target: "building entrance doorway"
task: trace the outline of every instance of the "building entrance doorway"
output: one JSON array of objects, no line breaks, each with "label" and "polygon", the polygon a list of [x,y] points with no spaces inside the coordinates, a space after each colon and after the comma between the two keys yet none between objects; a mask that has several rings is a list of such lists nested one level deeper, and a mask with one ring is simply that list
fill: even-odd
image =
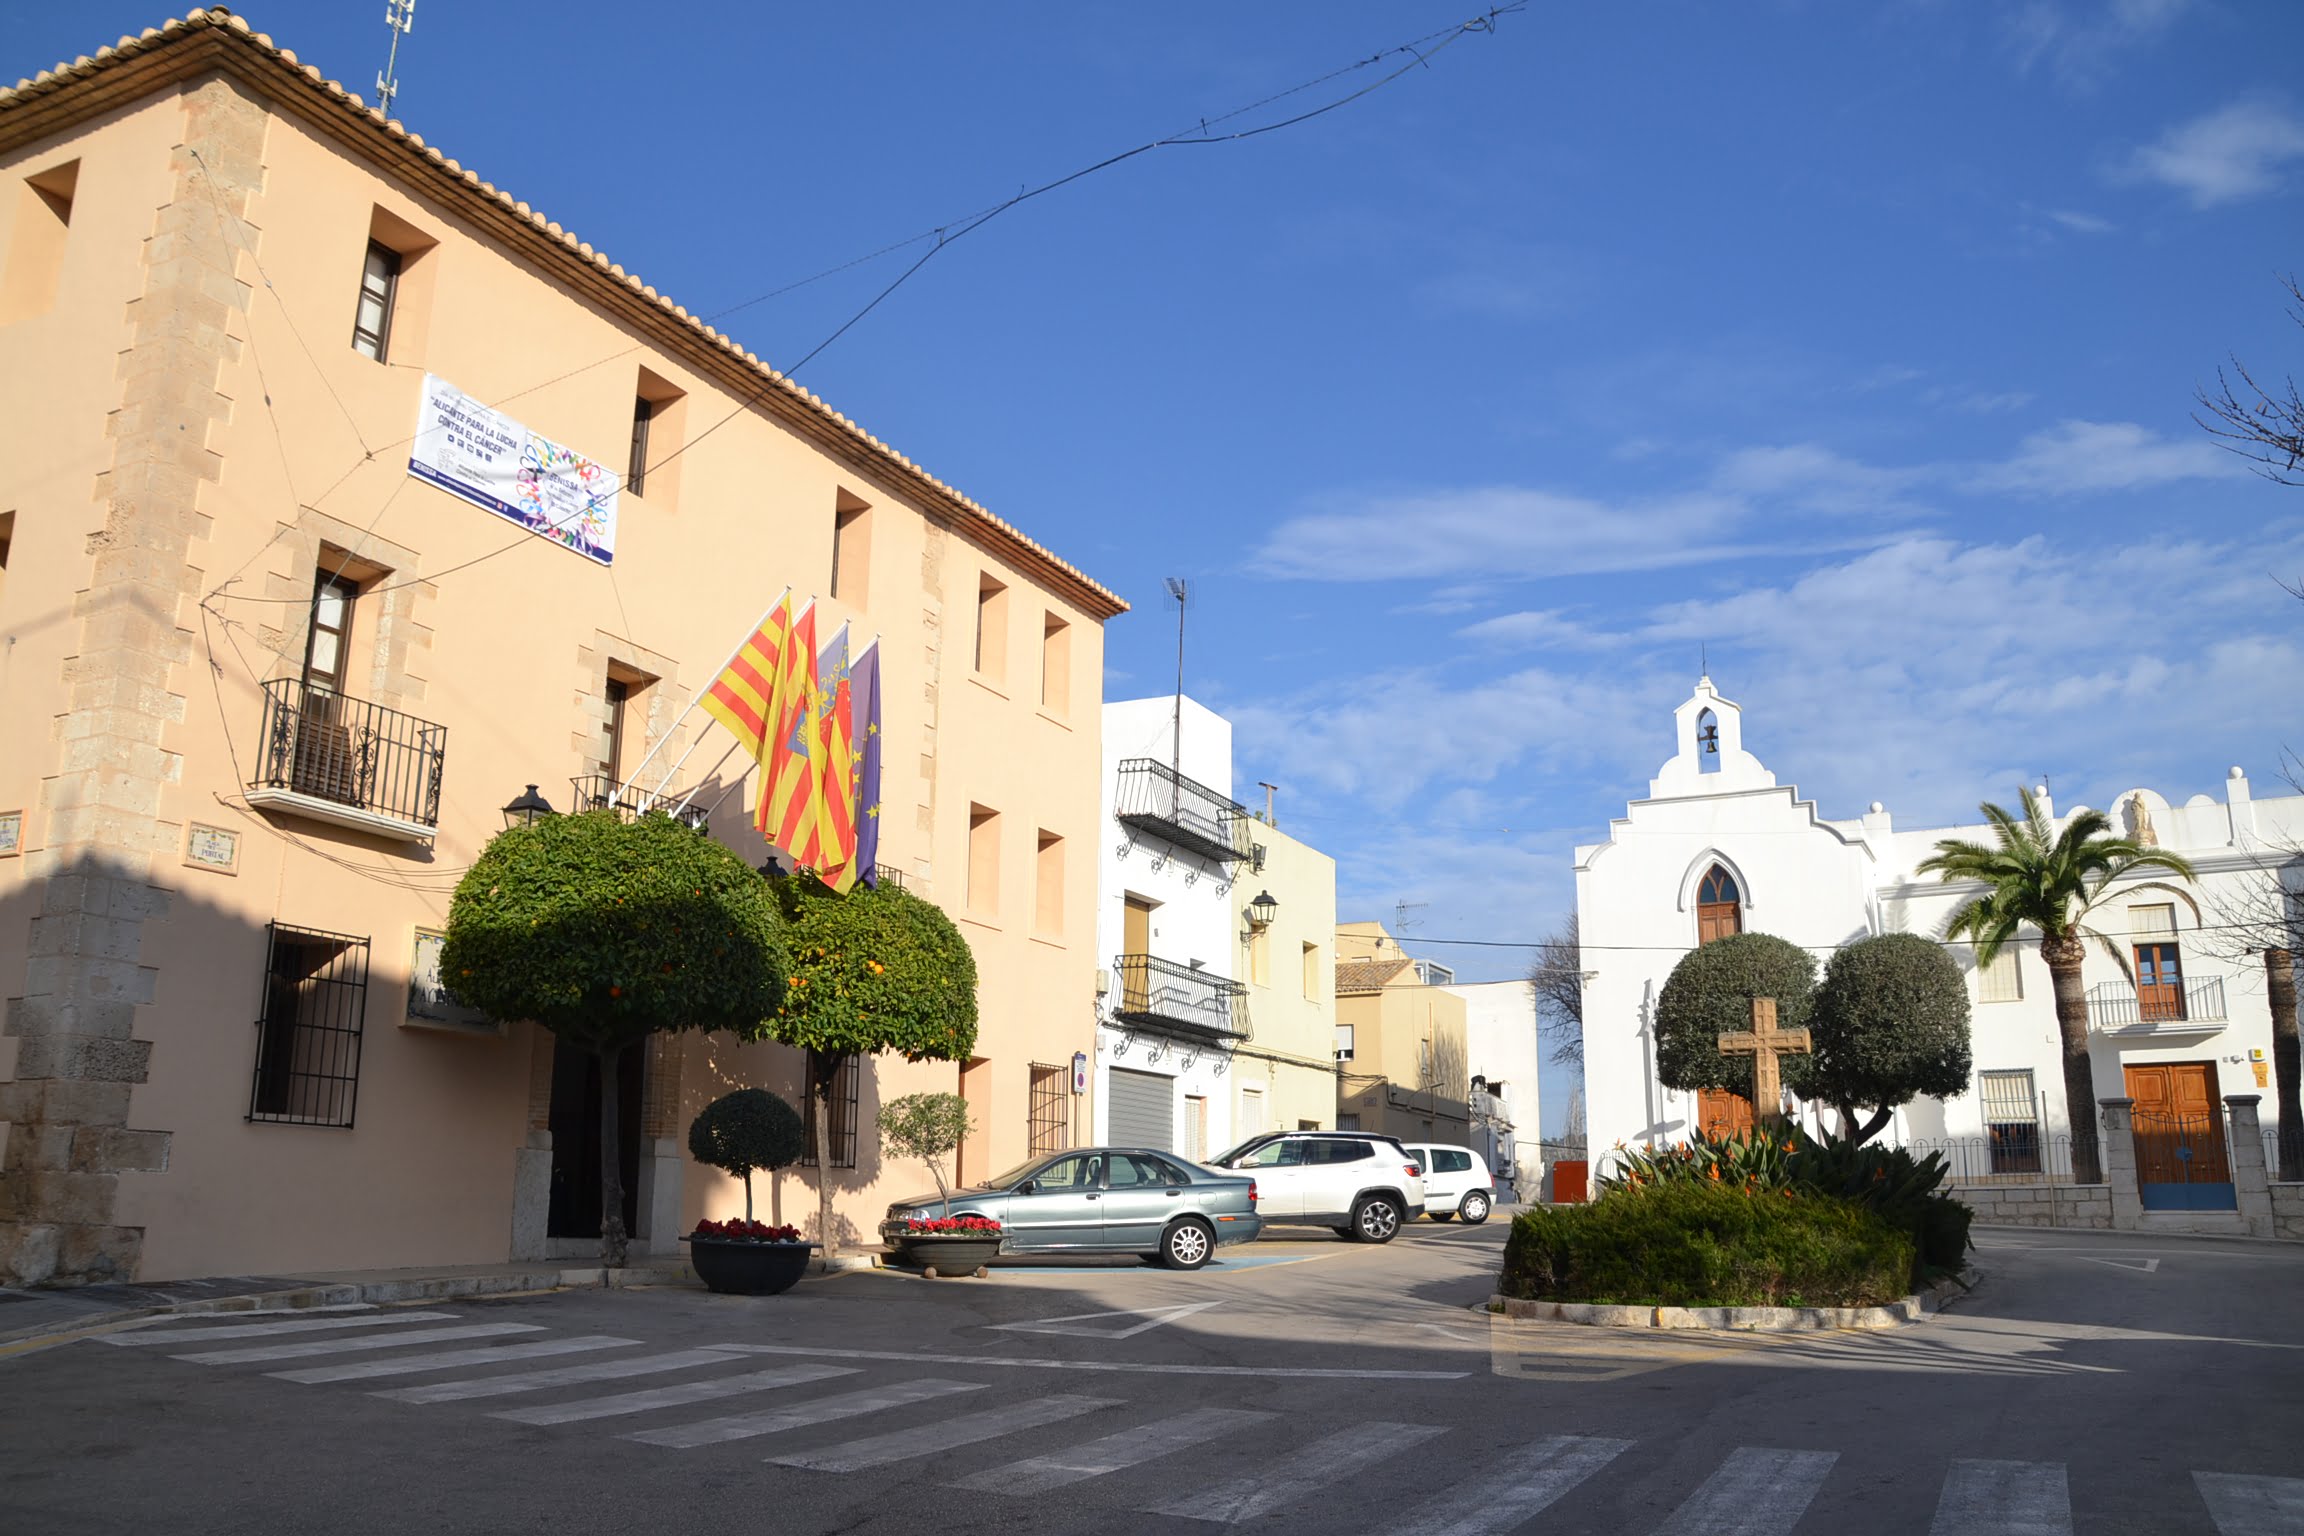
[{"label": "building entrance doorway", "polygon": [[1751,1099],[1729,1090],[1703,1089],[1699,1091],[1697,1130],[1702,1136],[1715,1139],[1742,1135],[1754,1129],[1754,1112]]},{"label": "building entrance doorway", "polygon": [[[601,1058],[556,1040],[554,1044],[553,1084],[549,1121],[553,1144],[547,1235],[553,1238],[598,1238],[602,1223]],[[623,1192],[622,1211],[627,1233],[637,1236],[637,1207],[644,1045],[625,1048],[617,1059],[620,1169]]]},{"label": "building entrance doorway", "polygon": [[2226,1148],[2224,1119],[2214,1061],[2125,1065],[2125,1086],[2133,1104],[2133,1127],[2141,1204],[2148,1210],[2236,1210],[2236,1194]]}]

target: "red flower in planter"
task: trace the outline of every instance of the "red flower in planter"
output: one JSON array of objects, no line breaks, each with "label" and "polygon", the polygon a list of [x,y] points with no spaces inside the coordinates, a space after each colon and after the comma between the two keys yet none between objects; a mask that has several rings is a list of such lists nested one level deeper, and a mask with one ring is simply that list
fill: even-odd
[{"label": "red flower in planter", "polygon": [[703,1220],[699,1222],[692,1236],[778,1243],[796,1242],[800,1240],[800,1231],[792,1225],[773,1226],[740,1218],[731,1218],[724,1221]]},{"label": "red flower in planter", "polygon": [[955,1236],[998,1238],[1003,1230],[999,1221],[975,1215],[942,1218],[907,1218],[904,1236]]}]

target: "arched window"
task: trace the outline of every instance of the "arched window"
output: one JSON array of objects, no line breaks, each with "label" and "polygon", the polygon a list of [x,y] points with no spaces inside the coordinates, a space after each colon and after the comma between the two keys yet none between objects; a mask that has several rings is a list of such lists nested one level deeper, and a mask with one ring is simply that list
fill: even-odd
[{"label": "arched window", "polygon": [[1733,877],[1716,863],[1704,875],[1698,891],[1698,936],[1700,946],[1718,938],[1742,932],[1740,893]]},{"label": "arched window", "polygon": [[1697,768],[1700,773],[1719,772],[1721,765],[1719,750],[1719,734],[1716,716],[1712,710],[1706,708],[1698,717],[1696,731],[1696,746]]}]

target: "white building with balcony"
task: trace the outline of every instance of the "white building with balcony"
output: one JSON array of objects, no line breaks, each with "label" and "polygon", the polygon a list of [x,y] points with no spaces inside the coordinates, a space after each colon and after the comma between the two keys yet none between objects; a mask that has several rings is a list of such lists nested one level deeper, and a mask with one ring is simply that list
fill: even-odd
[{"label": "white building with balcony", "polygon": [[[1821,967],[1835,948],[1875,933],[1903,930],[1938,937],[1949,914],[1979,888],[1946,885],[1915,870],[1944,837],[1992,842],[1987,825],[1898,829],[1877,801],[1860,817],[1830,819],[1771,773],[1743,745],[1740,710],[1703,679],[1675,713],[1676,751],[1604,841],[1575,850],[1585,969],[1584,1008],[1590,1143],[1595,1149],[1683,1140],[1698,1126],[1748,1124],[1752,1108],[1734,1095],[1675,1091],[1658,1080],[1652,1023],[1657,994],[1679,958],[1706,939],[1743,931],[1767,932],[1808,948]],[[2109,808],[2117,830],[2182,854],[2200,874],[2196,883],[2145,870],[2116,882],[2089,919],[2119,947],[2129,966],[2092,945],[2085,967],[2096,1097],[2131,1096],[2139,1109],[2219,1106],[2224,1095],[2261,1094],[2263,1123],[2273,1123],[2272,1027],[2264,967],[2237,915],[2278,910],[2279,892],[2304,870],[2304,796],[2257,799],[2239,767],[2225,777],[2221,799],[2197,793],[2179,805],[2149,788],[2123,791]],[[2029,929],[1980,974],[1968,944],[1950,946],[1971,987],[1974,1076],[1968,1094],[1905,1105],[1882,1139],[1945,1146],[1959,1178],[2055,1173],[2070,1128],[2049,972]],[[1815,1106],[1790,1106],[1813,1122]]]}]

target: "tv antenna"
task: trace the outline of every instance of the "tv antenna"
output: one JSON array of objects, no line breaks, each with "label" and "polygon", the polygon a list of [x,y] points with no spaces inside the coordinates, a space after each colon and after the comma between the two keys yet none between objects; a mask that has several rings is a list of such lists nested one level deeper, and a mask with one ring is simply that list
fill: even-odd
[{"label": "tv antenna", "polygon": [[1420,920],[1412,920],[1407,916],[1411,911],[1426,909],[1430,902],[1402,900],[1396,903],[1395,930],[1403,933],[1412,927],[1420,925]]},{"label": "tv antenna", "polygon": [[1172,770],[1181,779],[1181,702],[1184,672],[1184,653],[1185,619],[1189,593],[1188,582],[1183,578],[1169,577],[1164,579],[1167,594],[1178,604],[1177,673],[1172,734]]},{"label": "tv antenna", "polygon": [[386,20],[392,36],[387,65],[377,78],[378,108],[386,118],[390,117],[392,105],[400,90],[396,74],[397,51],[401,38],[411,32],[416,0],[386,0],[387,10]]}]

